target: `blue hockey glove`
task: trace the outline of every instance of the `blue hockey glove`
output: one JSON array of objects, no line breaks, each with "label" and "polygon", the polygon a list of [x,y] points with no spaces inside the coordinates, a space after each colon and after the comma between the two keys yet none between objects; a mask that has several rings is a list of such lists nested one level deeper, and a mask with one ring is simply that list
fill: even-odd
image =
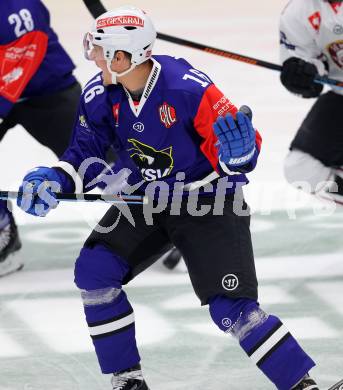
[{"label": "blue hockey glove", "polygon": [[225,118],[219,117],[213,125],[214,132],[218,138],[217,146],[219,147],[219,154],[220,160],[230,167],[234,168],[243,166],[249,163],[252,159],[255,152],[255,132],[251,120],[248,115],[240,111],[238,111],[236,115],[236,121],[231,114],[227,114]]},{"label": "blue hockey glove", "polygon": [[56,192],[61,192],[63,181],[60,173],[56,169],[45,167],[37,167],[27,173],[18,191],[23,194],[17,198],[17,205],[23,210],[32,215],[44,217],[52,209],[57,207],[58,203],[56,196]]}]

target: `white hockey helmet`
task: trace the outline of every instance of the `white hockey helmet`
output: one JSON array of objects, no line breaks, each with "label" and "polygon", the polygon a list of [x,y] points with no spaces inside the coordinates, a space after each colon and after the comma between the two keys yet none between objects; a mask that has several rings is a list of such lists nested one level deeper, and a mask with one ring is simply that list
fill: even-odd
[{"label": "white hockey helmet", "polygon": [[[86,34],[84,41],[85,57],[90,60],[94,60],[96,56],[100,56],[107,61],[107,66],[112,76],[112,82],[116,85],[116,78],[128,73],[136,66],[144,62],[150,58],[152,54],[152,48],[156,38],[156,31],[151,20],[144,11],[133,6],[123,6],[114,10],[106,12],[97,18],[94,23],[91,31]],[[126,71],[119,74],[111,70],[110,66],[115,54],[119,50],[124,51],[131,54],[131,67]]]}]

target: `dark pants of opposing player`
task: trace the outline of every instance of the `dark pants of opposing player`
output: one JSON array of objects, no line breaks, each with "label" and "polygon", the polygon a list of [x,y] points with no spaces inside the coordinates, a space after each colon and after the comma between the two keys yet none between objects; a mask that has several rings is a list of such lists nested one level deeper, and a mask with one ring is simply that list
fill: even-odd
[{"label": "dark pants of opposing player", "polygon": [[343,96],[333,92],[329,92],[320,96],[316,101],[301,125],[296,135],[291,144],[291,149],[297,149],[309,154],[320,161],[326,166],[331,167],[339,167],[343,165],[343,143],[342,116]]},{"label": "dark pants of opposing player", "polygon": [[[30,135],[43,145],[50,148],[59,158],[68,146],[71,136],[75,120],[81,92],[81,88],[78,82],[68,88],[50,95],[29,98],[15,104],[13,108],[5,119],[0,125],[0,141],[8,130],[19,124],[23,126]],[[7,211],[7,202],[0,200],[0,211]]]},{"label": "dark pants of opposing player", "polygon": [[[106,234],[93,231],[77,259],[75,271],[75,282],[81,290],[87,322],[103,374],[127,369],[137,364],[140,360],[135,338],[135,326],[133,310],[122,287],[126,283],[149,266],[174,245],[179,249],[185,260],[194,290],[203,305],[208,304],[212,319],[221,330],[234,336],[248,355],[279,389],[288,390],[304,376],[314,364],[301,348],[278,318],[263,311],[257,302],[257,284],[249,226],[250,215],[238,216],[234,211],[233,196],[228,196],[225,202],[223,215],[208,214],[200,217],[188,215],[185,201],[182,205],[180,215],[171,215],[167,210],[154,216],[154,226],[148,226],[145,221],[141,206],[132,206],[131,211],[135,221],[135,228],[123,216],[115,229]],[[118,210],[112,206],[100,222],[100,226],[105,227],[111,226],[118,219]],[[214,200],[202,197],[198,205],[210,205]],[[247,212],[247,206],[241,199],[240,203]]]},{"label": "dark pants of opposing player", "polygon": [[27,132],[35,138],[41,144],[49,148],[59,157],[66,149],[69,143],[75,120],[81,93],[81,88],[78,82],[68,88],[50,95],[29,98],[21,101],[16,104],[5,119],[0,126],[0,141],[8,130],[19,124],[23,126]]}]

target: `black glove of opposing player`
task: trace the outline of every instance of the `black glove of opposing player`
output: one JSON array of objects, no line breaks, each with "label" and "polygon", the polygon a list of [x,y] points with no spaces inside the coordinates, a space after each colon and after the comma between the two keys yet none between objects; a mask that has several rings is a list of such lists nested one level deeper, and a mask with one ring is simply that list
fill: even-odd
[{"label": "black glove of opposing player", "polygon": [[305,98],[310,98],[319,96],[323,89],[323,85],[318,83],[314,82],[314,78],[317,76],[318,72],[316,66],[313,64],[296,57],[291,57],[284,62],[282,69],[280,78],[282,83],[289,91],[300,95]]}]

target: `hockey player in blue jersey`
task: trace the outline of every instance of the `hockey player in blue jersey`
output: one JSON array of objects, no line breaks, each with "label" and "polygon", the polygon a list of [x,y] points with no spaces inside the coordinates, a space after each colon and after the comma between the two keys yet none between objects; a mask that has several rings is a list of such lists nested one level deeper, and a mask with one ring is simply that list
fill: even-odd
[{"label": "hockey player in blue jersey", "polygon": [[[134,312],[122,287],[148,267],[163,253],[174,245],[179,249],[185,260],[193,287],[202,305],[208,305],[211,317],[220,330],[233,336],[258,368],[281,390],[319,390],[308,372],[316,364],[303,350],[278,317],[266,313],[258,303],[257,284],[249,225],[250,217],[241,188],[247,181],[245,174],[255,169],[261,143],[260,135],[253,127],[250,119],[236,108],[219,90],[208,77],[184,60],[166,56],[152,56],[152,47],[157,36],[151,21],[145,13],[135,7],[122,7],[104,14],[97,19],[93,28],[85,37],[86,57],[95,62],[102,72],[91,80],[84,89],[79,108],[79,120],[75,127],[71,143],[55,167],[37,167],[26,175],[20,188],[24,195],[17,202],[28,213],[42,217],[57,205],[56,192],[87,191],[102,170],[106,152],[111,147],[115,148],[121,166],[130,169],[131,173],[127,180],[135,194],[144,194],[154,182],[160,189],[159,196],[167,194],[168,202],[155,213],[152,225],[145,219],[144,207],[135,205],[129,208],[134,222],[119,217],[121,212],[115,207],[111,207],[86,241],[76,262],[75,271],[75,283],[81,291],[86,319],[102,373],[113,373],[112,384],[114,390],[149,390],[142,375],[139,352],[136,345]],[[196,209],[210,207],[208,214],[196,215],[189,208],[190,201],[198,192]],[[220,213],[214,211],[216,197],[223,181],[227,184],[222,192],[224,200]],[[182,190],[184,195],[176,201],[174,197]],[[154,205],[160,201],[156,195],[150,202]]]},{"label": "hockey player in blue jersey", "polygon": [[[61,46],[56,35],[50,26],[50,17],[48,11],[40,0],[8,0],[0,2],[0,141],[8,130],[20,123],[37,141],[48,147],[59,157],[66,148],[71,135],[81,90],[80,86],[73,75],[74,64]],[[4,201],[0,201],[0,277],[21,268],[23,259],[15,255],[21,246],[15,222],[12,214]]]}]

